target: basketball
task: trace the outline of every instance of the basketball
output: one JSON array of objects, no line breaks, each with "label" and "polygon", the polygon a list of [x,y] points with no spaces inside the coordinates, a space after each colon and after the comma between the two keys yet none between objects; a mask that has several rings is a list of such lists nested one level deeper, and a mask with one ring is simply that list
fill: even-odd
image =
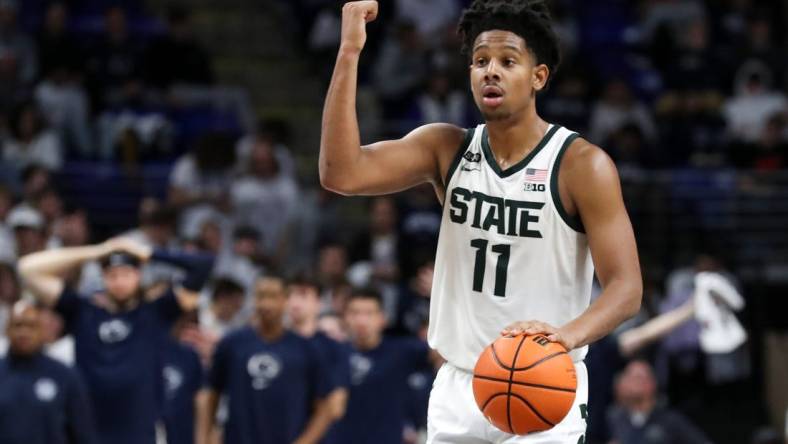
[{"label": "basketball", "polygon": [[522,435],[550,429],[562,420],[569,411],[574,401],[577,383],[574,365],[566,350],[561,344],[551,342],[543,335],[528,336],[521,335],[514,337],[503,336],[484,349],[475,366],[472,383],[475,400],[482,413],[494,426],[507,433]]}]

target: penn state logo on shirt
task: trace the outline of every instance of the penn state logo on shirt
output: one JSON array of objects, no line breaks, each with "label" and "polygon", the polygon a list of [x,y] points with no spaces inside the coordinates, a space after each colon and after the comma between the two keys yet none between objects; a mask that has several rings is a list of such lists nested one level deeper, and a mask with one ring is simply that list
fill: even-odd
[{"label": "penn state logo on shirt", "polygon": [[130,335],[132,328],[130,324],[120,318],[102,322],[99,326],[99,336],[102,342],[109,344],[120,342],[126,339]]},{"label": "penn state logo on shirt", "polygon": [[359,354],[354,354],[350,356],[351,376],[351,383],[354,385],[358,385],[362,383],[371,369],[373,364],[372,360],[369,358]]},{"label": "penn state logo on shirt", "polygon": [[57,395],[58,391],[58,386],[52,379],[48,378],[41,378],[36,381],[34,385],[34,392],[38,400],[44,402],[49,402],[53,400]]},{"label": "penn state logo on shirt", "polygon": [[168,365],[163,367],[163,375],[165,387],[165,393],[168,399],[173,398],[178,390],[183,384],[183,375],[182,371],[178,368],[172,365]]},{"label": "penn state logo on shirt", "polygon": [[252,381],[252,387],[256,390],[262,390],[268,387],[275,378],[280,374],[282,367],[280,360],[275,356],[269,353],[259,353],[252,356],[247,363],[247,369]]}]

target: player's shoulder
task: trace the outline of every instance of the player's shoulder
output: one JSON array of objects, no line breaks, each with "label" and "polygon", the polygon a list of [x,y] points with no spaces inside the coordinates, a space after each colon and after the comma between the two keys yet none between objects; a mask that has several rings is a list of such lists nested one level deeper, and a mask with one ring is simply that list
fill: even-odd
[{"label": "player's shoulder", "polygon": [[251,326],[243,326],[229,331],[223,336],[219,343],[226,346],[241,343],[252,340],[256,338],[256,334]]},{"label": "player's shoulder", "polygon": [[607,153],[600,147],[581,137],[576,137],[567,148],[562,157],[560,167],[561,174],[571,183],[576,181],[581,182],[591,180],[602,177],[617,176],[617,171],[613,161]]},{"label": "player's shoulder", "polygon": [[600,147],[581,137],[576,137],[571,143],[567,149],[563,157],[561,168],[566,168],[565,172],[577,169],[583,170],[603,168],[613,165],[613,162],[609,155]]}]

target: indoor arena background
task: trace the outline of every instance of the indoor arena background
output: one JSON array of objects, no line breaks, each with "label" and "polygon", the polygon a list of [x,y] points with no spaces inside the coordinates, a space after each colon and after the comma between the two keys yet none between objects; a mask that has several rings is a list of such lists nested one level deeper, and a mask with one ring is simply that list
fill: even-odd
[{"label": "indoor arena background", "polygon": [[[275,270],[284,274],[307,270],[320,281],[326,318],[334,317],[341,336],[341,299],[354,287],[374,286],[382,293],[390,335],[422,336],[441,208],[430,186],[375,199],[340,197],[320,188],[317,171],[322,104],[338,46],[341,0],[188,0],[177,4],[164,0],[0,0],[0,261],[0,338],[11,305],[24,293],[16,271],[17,257],[43,249],[96,243],[127,231],[155,246],[209,252],[219,258],[205,293],[199,319],[209,319],[216,282],[241,288],[248,302],[255,277]],[[592,347],[587,360],[590,376],[588,443],[614,442],[617,378],[631,359],[646,359],[656,378],[660,403],[693,422],[715,443],[785,443],[788,399],[788,8],[785,1],[727,0],[551,0],[557,31],[563,43],[563,64],[537,103],[544,120],[564,125],[604,148],[617,164],[638,243],[645,289],[641,314]],[[466,0],[383,0],[361,58],[358,100],[362,141],[401,136],[420,124],[438,121],[473,127],[480,119],[469,93],[467,69],[454,28]],[[621,333],[686,302],[692,296],[692,278],[698,270],[717,270],[734,282],[746,304],[735,315],[747,332],[747,342],[730,353],[705,353],[698,341],[699,324],[693,319],[638,351],[622,350]],[[411,404],[403,428],[404,442],[417,442],[425,421],[431,371],[415,368],[409,382]],[[198,323],[185,338],[208,363],[216,333]],[[100,278],[82,275],[77,282],[84,292],[100,290]],[[167,277],[167,270],[150,270],[148,285]],[[258,181],[252,192],[238,184],[250,176]],[[246,304],[240,304],[233,322],[243,322]],[[53,321],[51,341],[59,340],[57,321]]]}]

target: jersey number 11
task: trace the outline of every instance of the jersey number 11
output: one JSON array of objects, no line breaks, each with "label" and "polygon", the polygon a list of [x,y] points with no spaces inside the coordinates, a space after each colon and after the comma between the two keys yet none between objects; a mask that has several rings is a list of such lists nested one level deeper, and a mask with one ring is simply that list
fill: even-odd
[{"label": "jersey number 11", "polygon": [[[503,244],[496,244],[491,246],[491,251],[498,254],[495,277],[494,295],[500,297],[505,297],[509,261],[511,246]],[[476,249],[475,263],[473,277],[473,291],[478,292],[482,292],[486,265],[486,255],[489,242],[484,239],[473,239],[470,243],[472,247]]]}]

